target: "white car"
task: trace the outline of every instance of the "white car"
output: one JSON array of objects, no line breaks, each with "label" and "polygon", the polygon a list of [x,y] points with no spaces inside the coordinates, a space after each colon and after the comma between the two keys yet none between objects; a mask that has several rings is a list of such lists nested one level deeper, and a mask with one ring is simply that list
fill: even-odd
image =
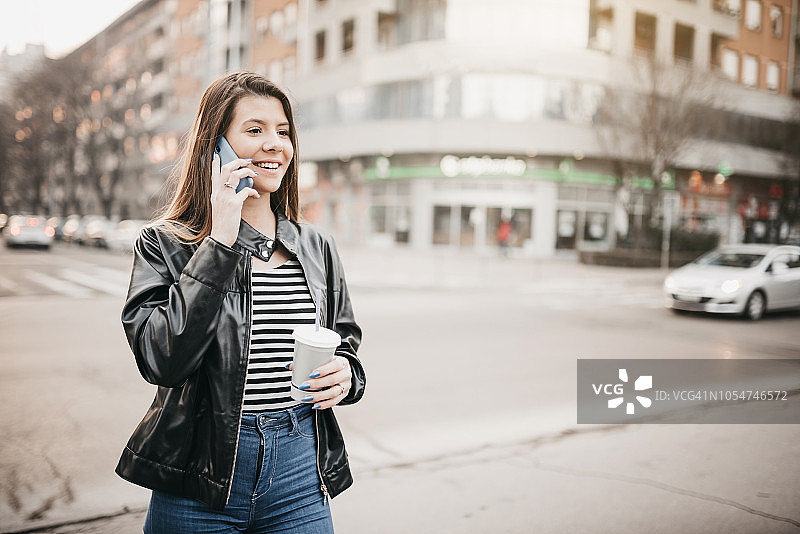
[{"label": "white car", "polygon": [[751,244],[724,246],[709,252],[693,262],[671,272],[664,281],[665,305],[675,311],[695,311],[741,315],[752,320],[759,320],[766,312],[785,309],[800,308],[800,247],[794,246]]},{"label": "white car", "polygon": [[39,247],[45,249],[49,249],[53,240],[55,233],[55,229],[47,224],[47,218],[42,216],[30,216],[16,215],[9,218],[7,226],[4,232],[6,247],[29,246]]}]

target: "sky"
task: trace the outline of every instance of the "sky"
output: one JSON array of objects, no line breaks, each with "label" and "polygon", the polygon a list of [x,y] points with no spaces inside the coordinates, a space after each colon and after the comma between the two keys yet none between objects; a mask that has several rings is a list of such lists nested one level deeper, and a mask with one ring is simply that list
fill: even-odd
[{"label": "sky", "polygon": [[139,0],[0,0],[0,51],[6,48],[9,54],[15,54],[22,51],[26,43],[44,44],[46,55],[56,58],[63,56],[76,48],[98,33],[130,8],[137,4]]}]

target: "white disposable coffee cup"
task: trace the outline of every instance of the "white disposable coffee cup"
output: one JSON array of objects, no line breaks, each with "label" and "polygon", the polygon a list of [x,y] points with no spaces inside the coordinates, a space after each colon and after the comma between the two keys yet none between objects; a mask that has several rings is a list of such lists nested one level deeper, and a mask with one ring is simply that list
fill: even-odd
[{"label": "white disposable coffee cup", "polygon": [[291,397],[298,401],[317,390],[302,390],[297,387],[308,380],[311,373],[320,366],[332,361],[336,349],[341,342],[341,336],[335,331],[322,327],[317,330],[314,325],[301,325],[294,329],[292,336],[295,340],[293,362],[293,368],[291,384]]}]

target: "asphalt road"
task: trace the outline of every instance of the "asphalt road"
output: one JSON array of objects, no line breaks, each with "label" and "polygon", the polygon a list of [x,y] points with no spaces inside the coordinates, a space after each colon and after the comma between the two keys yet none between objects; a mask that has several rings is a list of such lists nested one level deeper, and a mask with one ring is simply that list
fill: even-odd
[{"label": "asphalt road", "polygon": [[[434,252],[347,250],[342,250],[356,314],[366,336],[359,352],[368,371],[368,396],[358,405],[338,410],[357,480],[385,476],[380,485],[382,510],[396,514],[407,485],[389,483],[402,469],[421,469],[413,491],[432,503],[443,497],[435,485],[425,492],[426,468],[450,458],[467,458],[482,451],[503,450],[547,436],[558,436],[575,429],[576,359],[581,358],[800,358],[800,313],[783,313],[756,323],[727,318],[672,315],[661,307],[660,282],[664,274],[650,270],[588,268],[567,260],[532,261]],[[61,245],[48,252],[0,249],[0,530],[10,531],[118,512],[124,507],[142,510],[148,493],[117,478],[112,471],[125,441],[149,405],[155,389],[140,378],[118,322],[131,262],[128,255]],[[741,426],[736,431],[752,440],[717,435],[712,447],[708,439],[683,453],[698,460],[716,454],[735,460],[740,446],[752,452],[754,436],[778,448],[778,459],[795,450],[800,431],[796,425]],[[800,502],[800,470],[796,463],[776,470],[795,482],[781,483],[781,502]],[[687,426],[659,426],[658,438],[664,446],[686,447]],[[447,531],[453,507],[433,508],[425,521],[435,533]],[[668,520],[672,512],[655,498],[638,503],[641,513]],[[756,494],[745,477],[737,481],[723,471],[705,474],[711,480]],[[586,460],[597,445],[573,441],[567,457]],[[344,504],[334,515],[340,524],[353,525],[357,507]],[[447,483],[447,503],[456,502],[471,489]],[[494,532],[517,532],[510,514],[506,530],[501,516]],[[576,477],[573,487],[562,479],[558,486],[568,495],[583,483]],[[634,447],[640,438],[624,438],[613,447]],[[625,467],[626,477],[640,475],[637,465]]]}]

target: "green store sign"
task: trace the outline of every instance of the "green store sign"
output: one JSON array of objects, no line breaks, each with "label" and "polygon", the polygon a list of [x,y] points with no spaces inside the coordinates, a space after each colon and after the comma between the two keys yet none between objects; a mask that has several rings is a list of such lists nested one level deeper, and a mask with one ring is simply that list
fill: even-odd
[{"label": "green store sign", "polygon": [[[373,167],[364,170],[364,179],[369,180],[396,180],[420,178],[453,178],[484,177],[495,178],[510,177],[567,183],[573,183],[614,186],[618,183],[618,178],[612,175],[574,170],[574,162],[569,158],[565,158],[556,169],[529,168],[524,160],[510,156],[503,158],[490,158],[489,156],[460,158],[452,155],[444,155],[438,166],[392,166],[388,157],[378,156]],[[662,174],[661,181],[662,189],[669,190],[675,189],[675,175],[673,171]],[[634,187],[644,189],[653,189],[654,183],[650,177],[633,177],[632,182]]]}]

